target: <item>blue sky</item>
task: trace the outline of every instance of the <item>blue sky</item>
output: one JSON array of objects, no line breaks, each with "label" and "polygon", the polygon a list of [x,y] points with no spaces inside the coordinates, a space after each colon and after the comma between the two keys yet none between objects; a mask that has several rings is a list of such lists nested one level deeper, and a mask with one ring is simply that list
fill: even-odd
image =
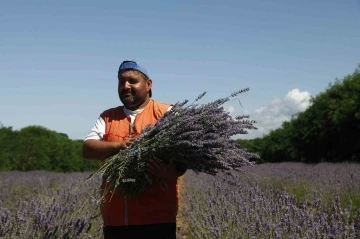
[{"label": "blue sky", "polygon": [[234,115],[249,113],[258,123],[259,130],[240,137],[249,138],[261,135],[278,126],[292,114],[305,109],[308,105],[309,98],[325,90],[329,83],[352,73],[360,62],[360,0],[273,1],[103,1],[0,1],[0,123],[20,129],[29,125],[41,125],[50,129],[67,134],[74,139],[83,139],[103,110],[121,104],[117,95],[117,69],[122,60],[135,59],[147,67],[153,80],[153,97],[164,102],[173,103],[187,99],[191,100],[204,91],[209,92],[202,102],[207,102],[230,94],[236,90],[249,87],[251,91],[239,96],[242,106],[234,101],[225,106]]}]

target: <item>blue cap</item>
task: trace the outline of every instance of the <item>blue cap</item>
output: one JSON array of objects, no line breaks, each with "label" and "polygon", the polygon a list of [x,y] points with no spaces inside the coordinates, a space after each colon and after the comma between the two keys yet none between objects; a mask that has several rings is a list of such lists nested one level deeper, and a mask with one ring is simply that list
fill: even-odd
[{"label": "blue cap", "polygon": [[[119,73],[126,70],[134,70],[138,71],[142,73],[147,77],[150,78],[149,75],[148,70],[144,67],[140,65],[137,62],[133,61],[127,60],[122,62],[119,68]],[[149,94],[150,98],[152,96],[152,92],[150,88]]]},{"label": "blue cap", "polygon": [[146,68],[138,64],[137,62],[133,61],[123,61],[120,66],[119,68],[119,72],[126,70],[136,70],[142,73],[148,77],[149,79],[149,74]]}]

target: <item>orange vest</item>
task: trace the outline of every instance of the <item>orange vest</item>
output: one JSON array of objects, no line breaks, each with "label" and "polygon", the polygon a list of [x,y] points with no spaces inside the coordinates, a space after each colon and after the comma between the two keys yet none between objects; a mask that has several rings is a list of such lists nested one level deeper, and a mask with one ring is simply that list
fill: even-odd
[{"label": "orange vest", "polygon": [[[148,188],[142,193],[136,197],[128,198],[124,198],[118,190],[115,190],[114,194],[109,193],[106,197],[106,201],[102,203],[100,207],[104,225],[109,226],[138,225],[162,223],[175,222],[178,209],[178,196],[177,179],[167,180],[168,188],[164,189],[160,184],[155,184]],[[129,138],[131,131],[133,137],[138,136],[144,127],[149,124],[154,125],[164,114],[168,109],[171,104],[165,104],[151,99],[145,107],[143,111],[137,115],[133,124],[133,128],[130,131],[130,118],[125,115],[123,111],[123,106],[109,109],[103,112],[101,116],[104,120],[106,124],[106,129],[103,138],[104,141],[122,141]],[[109,185],[103,182],[101,188],[103,189]]]}]

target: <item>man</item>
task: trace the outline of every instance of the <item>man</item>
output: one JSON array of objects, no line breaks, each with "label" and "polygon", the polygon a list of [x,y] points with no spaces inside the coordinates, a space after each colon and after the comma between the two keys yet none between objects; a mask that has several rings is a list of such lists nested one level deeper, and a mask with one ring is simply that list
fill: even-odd
[{"label": "man", "polygon": [[[156,183],[149,187],[141,194],[135,198],[124,198],[118,190],[116,190],[109,201],[111,195],[107,195],[107,199],[100,207],[101,213],[104,223],[103,231],[105,239],[112,238],[145,238],[145,237],[162,239],[163,238],[176,238],[176,217],[178,208],[177,179],[185,173],[187,169],[178,169],[172,164],[164,164],[162,160],[155,158],[149,162],[148,169],[156,178]],[[107,158],[130,146],[135,138],[140,135],[143,128],[149,124],[155,124],[173,105],[161,103],[151,98],[152,96],[152,82],[145,67],[141,66],[136,61],[125,61],[120,64],[118,75],[118,94],[123,106],[108,109],[101,113],[91,131],[84,141],[83,146],[83,158],[91,160],[101,160],[102,162]],[[108,186],[104,178],[101,188],[103,189]],[[167,186],[165,189],[163,182]]]}]

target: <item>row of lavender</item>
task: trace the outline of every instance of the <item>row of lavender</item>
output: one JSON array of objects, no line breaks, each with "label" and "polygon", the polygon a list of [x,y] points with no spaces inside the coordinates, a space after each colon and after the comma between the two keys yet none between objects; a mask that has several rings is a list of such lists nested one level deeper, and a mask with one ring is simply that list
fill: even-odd
[{"label": "row of lavender", "polygon": [[331,164],[306,165],[297,163],[284,163],[280,164],[264,164],[244,169],[246,174],[230,173],[220,174],[216,177],[188,172],[185,177],[185,182],[188,186],[185,192],[184,198],[185,208],[179,212],[187,219],[187,228],[181,233],[189,238],[324,238],[360,238],[360,214],[359,210],[360,188],[360,165],[350,164],[335,165]]},{"label": "row of lavender", "polygon": [[[294,163],[284,163],[280,164],[265,164],[244,168],[247,174],[229,173],[221,174],[215,177],[203,174],[198,175],[190,171],[184,175],[186,186],[180,213],[186,226],[179,233],[179,238],[360,238],[360,218],[358,209],[360,208],[360,166],[352,164],[331,165],[333,164],[306,165]],[[90,173],[81,173],[65,174],[45,172],[0,172],[0,238],[101,238],[101,220],[95,198],[98,194],[99,182],[92,180],[81,186]]]},{"label": "row of lavender", "polygon": [[61,238],[101,238],[101,220],[99,216],[99,210],[94,197],[98,192],[99,186],[95,179],[79,187],[86,179],[91,174],[87,173],[76,173],[68,174],[45,172],[0,172],[0,238],[40,238],[44,239]]}]

